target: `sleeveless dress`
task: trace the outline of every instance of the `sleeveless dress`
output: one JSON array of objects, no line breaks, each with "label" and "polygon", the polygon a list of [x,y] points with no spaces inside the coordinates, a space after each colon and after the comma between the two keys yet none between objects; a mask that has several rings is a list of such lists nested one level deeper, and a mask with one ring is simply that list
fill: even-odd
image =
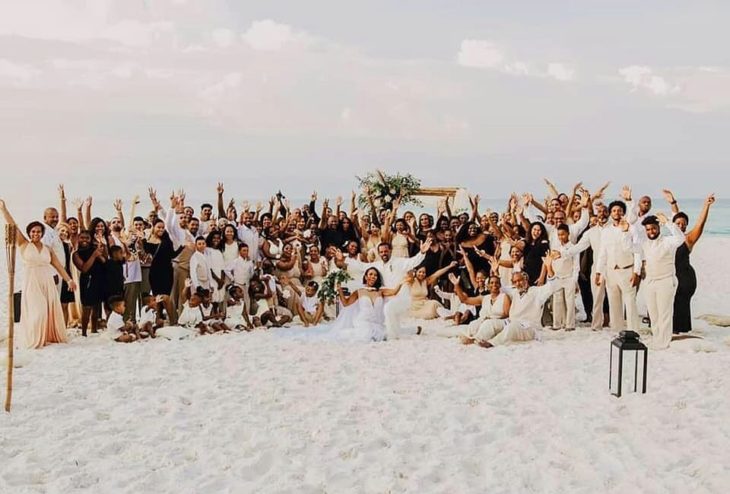
[{"label": "sleeveless dress", "polygon": [[44,245],[40,250],[30,242],[19,248],[24,267],[24,281],[21,302],[21,313],[19,345],[25,348],[41,348],[51,343],[65,343],[67,338],[62,306],[57,288],[53,278],[56,273],[51,264],[51,257],[50,250]]},{"label": "sleeveless dress", "polygon": [[[87,307],[93,307],[104,301],[104,292],[106,277],[106,270],[103,262],[97,258],[88,271],[84,273],[80,273],[79,280],[79,287],[82,306]],[[90,259],[94,252],[94,247],[76,251],[83,264]]]},{"label": "sleeveless dress", "polygon": [[692,330],[691,304],[691,299],[695,292],[697,287],[697,281],[695,272],[690,262],[690,251],[685,241],[678,247],[675,258],[675,266],[678,283],[674,301],[673,328],[673,333],[685,333]]},{"label": "sleeveless dress", "polygon": [[400,233],[395,233],[392,239],[392,252],[391,257],[396,258],[406,258],[410,257],[409,252],[409,245],[408,240],[406,236]]},{"label": "sleeveless dress", "polygon": [[144,240],[144,248],[145,252],[153,256],[149,271],[150,285],[153,295],[170,295],[172,291],[173,281],[173,271],[172,260],[177,254],[169,237],[166,234],[159,243],[154,243]]},{"label": "sleeveless dress", "polygon": [[410,290],[411,296],[411,302],[409,316],[413,318],[426,320],[438,318],[437,310],[442,307],[440,303],[434,300],[428,300],[428,288],[427,283],[414,280]]},{"label": "sleeveless dress", "polygon": [[363,343],[384,341],[385,337],[384,312],[384,298],[378,294],[374,302],[363,290],[358,298],[357,302],[341,311],[336,321],[331,324],[324,324],[309,328],[283,329],[276,330],[275,334],[282,337],[302,341],[326,341]]},{"label": "sleeveless dress", "polygon": [[463,332],[464,336],[480,341],[487,341],[491,339],[502,331],[508,322],[507,315],[503,311],[506,294],[501,292],[493,302],[490,294],[483,295],[483,298],[479,318],[469,324]]}]

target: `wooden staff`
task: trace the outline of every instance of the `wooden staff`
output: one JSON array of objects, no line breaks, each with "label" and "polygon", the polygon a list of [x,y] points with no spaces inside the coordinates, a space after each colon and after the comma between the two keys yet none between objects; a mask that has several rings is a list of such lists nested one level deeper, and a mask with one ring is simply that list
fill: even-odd
[{"label": "wooden staff", "polygon": [[5,228],[6,252],[7,265],[9,281],[8,288],[8,340],[7,375],[5,409],[6,413],[10,411],[12,395],[13,366],[14,356],[14,288],[17,226],[8,224]]}]

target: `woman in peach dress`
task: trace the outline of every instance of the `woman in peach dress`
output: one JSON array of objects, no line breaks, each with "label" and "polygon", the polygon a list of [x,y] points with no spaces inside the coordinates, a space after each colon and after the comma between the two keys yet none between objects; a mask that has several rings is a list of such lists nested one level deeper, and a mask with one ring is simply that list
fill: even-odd
[{"label": "woman in peach dress", "polygon": [[[66,327],[60,297],[54,278],[56,274],[66,281],[70,290],[75,291],[76,285],[59,260],[52,251],[41,242],[45,227],[41,222],[31,222],[26,229],[27,238],[19,232],[16,239],[24,266],[24,280],[21,303],[20,345],[29,348],[41,348],[49,344],[66,342]],[[0,211],[8,224],[16,225],[4,202],[0,199]]]}]

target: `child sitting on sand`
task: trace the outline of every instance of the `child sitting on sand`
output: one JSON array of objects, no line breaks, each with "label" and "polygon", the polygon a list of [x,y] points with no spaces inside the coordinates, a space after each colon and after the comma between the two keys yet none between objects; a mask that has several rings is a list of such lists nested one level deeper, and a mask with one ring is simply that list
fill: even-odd
[{"label": "child sitting on sand", "polygon": [[223,321],[224,314],[215,311],[215,306],[212,302],[212,296],[210,290],[199,287],[196,293],[200,296],[201,301],[199,308],[203,316],[203,322],[205,326],[205,330],[201,330],[201,334],[212,333],[220,331],[229,333],[230,329]]},{"label": "child sitting on sand", "polygon": [[129,321],[125,324],[123,317],[125,310],[125,302],[122,296],[117,295],[109,298],[108,303],[112,311],[108,318],[107,322],[106,333],[107,337],[116,342],[127,343],[135,341],[140,337],[137,326],[133,322]]},{"label": "child sitting on sand", "polygon": [[300,297],[300,302],[297,308],[298,314],[305,327],[312,325],[316,325],[320,323],[324,314],[324,306],[317,296],[317,293],[319,286],[316,282],[311,281],[307,283],[304,291],[304,295]]},{"label": "child sitting on sand", "polygon": [[249,331],[254,328],[249,317],[244,299],[244,291],[241,286],[231,285],[228,291],[229,297],[228,306],[226,312],[225,324],[231,328],[241,330],[241,329]]},{"label": "child sitting on sand", "polygon": [[146,334],[155,339],[157,329],[162,326],[162,319],[159,318],[157,310],[159,302],[158,298],[146,293],[142,298],[143,305],[141,310],[140,319],[138,323],[138,328],[141,336],[144,338]]}]

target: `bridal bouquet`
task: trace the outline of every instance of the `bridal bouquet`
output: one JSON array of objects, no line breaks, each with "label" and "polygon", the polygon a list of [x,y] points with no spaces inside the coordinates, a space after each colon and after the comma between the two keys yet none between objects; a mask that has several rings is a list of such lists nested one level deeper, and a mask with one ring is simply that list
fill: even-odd
[{"label": "bridal bouquet", "polygon": [[401,175],[400,173],[393,175],[388,175],[378,170],[377,171],[368,173],[364,178],[356,177],[362,190],[367,192],[359,197],[359,204],[361,208],[368,206],[368,193],[373,199],[374,205],[379,209],[391,210],[393,201],[399,197],[401,205],[413,204],[420,206],[421,202],[416,196],[421,186],[421,181],[410,174]]},{"label": "bridal bouquet", "polygon": [[319,300],[325,304],[329,304],[334,302],[338,295],[337,288],[337,284],[343,284],[353,279],[347,271],[343,270],[336,270],[329,273],[322,282],[319,288],[318,295]]}]

